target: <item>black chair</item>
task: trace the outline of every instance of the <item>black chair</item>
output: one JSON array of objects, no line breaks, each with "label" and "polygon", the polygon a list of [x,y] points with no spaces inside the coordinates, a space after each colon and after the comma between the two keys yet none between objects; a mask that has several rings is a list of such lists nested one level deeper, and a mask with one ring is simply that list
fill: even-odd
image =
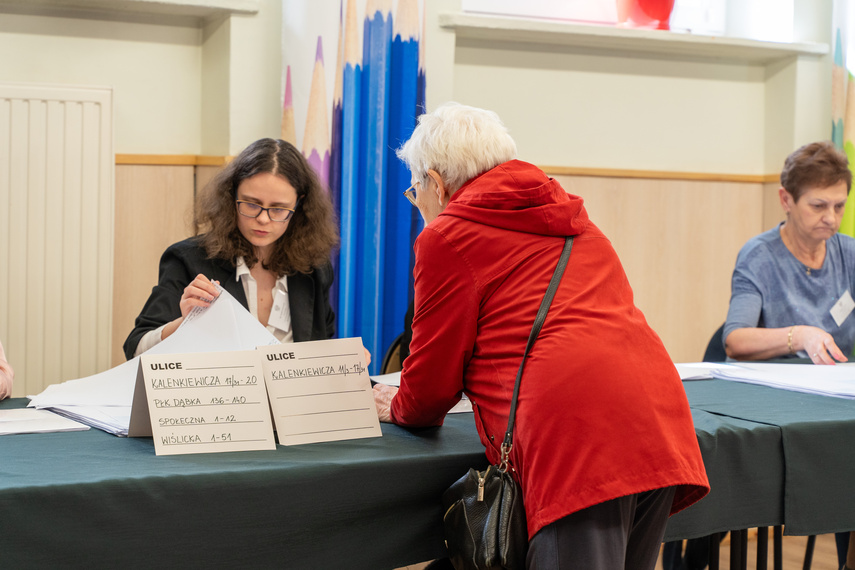
[{"label": "black chair", "polygon": [[724,324],[722,324],[715,332],[709,342],[703,357],[703,362],[722,362],[726,361],[727,357],[724,347],[723,340],[723,332]]},{"label": "black chair", "polygon": [[380,369],[380,374],[387,374],[400,371],[401,369],[400,349],[404,333],[400,333],[390,344],[383,358]]}]

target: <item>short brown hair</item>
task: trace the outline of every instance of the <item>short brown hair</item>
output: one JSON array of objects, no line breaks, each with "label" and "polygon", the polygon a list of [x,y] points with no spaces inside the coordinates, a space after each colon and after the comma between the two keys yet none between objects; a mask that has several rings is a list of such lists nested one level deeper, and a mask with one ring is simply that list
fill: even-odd
[{"label": "short brown hair", "polygon": [[814,188],[826,188],[845,180],[848,194],[852,183],[852,174],[849,168],[847,156],[836,148],[831,142],[824,141],[807,144],[799,148],[787,157],[781,175],[781,186],[790,193],[796,202],[807,189]]},{"label": "short brown hair", "polygon": [[237,228],[236,196],[239,183],[259,173],[270,173],[283,177],[295,188],[298,198],[297,208],[284,234],[274,245],[273,251],[265,266],[279,277],[301,273],[311,273],[313,269],[329,263],[332,250],[340,243],[332,205],[327,191],[322,185],[313,169],[299,151],[286,141],[267,138],[256,141],[248,146],[210,182],[197,202],[194,224],[195,235],[199,235],[209,257],[223,259],[235,264],[238,256],[242,256],[250,268],[257,262],[253,247]]}]

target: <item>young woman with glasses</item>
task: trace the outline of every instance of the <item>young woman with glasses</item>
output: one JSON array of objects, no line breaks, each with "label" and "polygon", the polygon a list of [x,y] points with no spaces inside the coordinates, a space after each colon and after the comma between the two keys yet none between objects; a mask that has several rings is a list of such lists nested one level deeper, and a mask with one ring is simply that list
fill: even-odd
[{"label": "young woman with glasses", "polygon": [[[262,139],[251,144],[223,169],[197,201],[193,237],[170,246],[161,257],[158,281],[124,345],[125,354],[129,359],[147,350],[172,334],[194,307],[206,307],[219,295],[216,283],[230,293],[282,342],[328,339],[334,335],[334,315],[329,302],[329,290],[333,277],[329,256],[339,240],[330,198],[303,155],[291,144],[281,140]],[[271,311],[276,300],[288,310],[278,312]]]}]

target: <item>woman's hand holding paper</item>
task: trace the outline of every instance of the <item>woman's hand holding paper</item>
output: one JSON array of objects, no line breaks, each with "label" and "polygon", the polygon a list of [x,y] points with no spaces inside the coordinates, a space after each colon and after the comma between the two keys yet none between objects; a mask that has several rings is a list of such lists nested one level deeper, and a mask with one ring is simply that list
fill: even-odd
[{"label": "woman's hand holding paper", "polygon": [[219,294],[215,284],[202,274],[200,274],[185,288],[179,303],[182,318],[187,316],[194,307],[208,307]]}]

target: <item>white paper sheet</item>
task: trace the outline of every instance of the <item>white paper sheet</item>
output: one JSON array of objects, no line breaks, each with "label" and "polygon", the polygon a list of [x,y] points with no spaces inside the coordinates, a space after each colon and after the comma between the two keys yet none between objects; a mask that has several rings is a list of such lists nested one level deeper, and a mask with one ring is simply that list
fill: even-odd
[{"label": "white paper sheet", "polygon": [[[400,386],[401,372],[390,373],[390,374],[371,376],[373,381],[391,386]],[[463,394],[460,401],[447,413],[458,413],[473,412],[472,403],[465,394]]]},{"label": "white paper sheet", "polygon": [[29,408],[20,409],[0,410],[0,435],[43,433],[55,432],[78,431],[89,430],[89,426],[71,420],[46,410],[41,410]]},{"label": "white paper sheet", "polygon": [[[99,374],[52,385],[36,396],[31,396],[30,407],[49,409],[56,408],[66,416],[123,437],[127,432],[139,358],[135,358]],[[220,287],[220,294],[208,308],[195,308],[172,335],[149,350],[146,354],[162,354],[251,350],[260,345],[279,344],[278,340],[226,291]]]},{"label": "white paper sheet", "polygon": [[756,384],[794,391],[850,399],[855,399],[855,364],[846,363],[827,366],[808,364],[758,363],[741,363],[712,371],[714,376],[721,379]]},{"label": "white paper sheet", "polygon": [[713,370],[725,370],[732,365],[720,363],[696,362],[694,363],[674,363],[682,380],[692,380],[713,379]]}]

